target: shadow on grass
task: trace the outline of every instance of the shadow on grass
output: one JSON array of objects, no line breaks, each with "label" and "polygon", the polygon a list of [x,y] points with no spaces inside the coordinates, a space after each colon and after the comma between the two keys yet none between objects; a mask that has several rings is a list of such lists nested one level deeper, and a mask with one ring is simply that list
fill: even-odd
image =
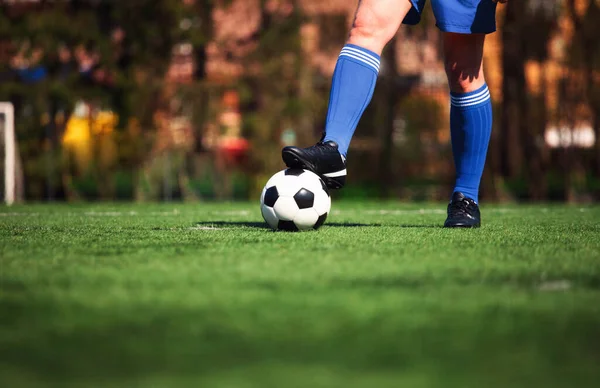
[{"label": "shadow on grass", "polygon": [[[237,221],[205,221],[203,222],[197,222],[195,227],[202,228],[202,227],[209,228],[242,228],[265,229],[271,229],[265,222]],[[324,227],[344,228],[359,227],[379,227],[383,225],[379,224],[350,223],[331,223],[325,222]]]},{"label": "shadow on grass", "polygon": [[419,228],[436,229],[441,228],[444,226],[437,224],[402,224],[398,225],[389,225],[392,226],[396,226],[402,228]]}]

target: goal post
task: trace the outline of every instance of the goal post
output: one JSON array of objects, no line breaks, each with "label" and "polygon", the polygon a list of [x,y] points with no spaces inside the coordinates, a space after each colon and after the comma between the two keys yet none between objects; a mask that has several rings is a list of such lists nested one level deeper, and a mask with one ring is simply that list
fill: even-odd
[{"label": "goal post", "polygon": [[16,147],[14,121],[14,107],[12,103],[8,102],[0,102],[0,115],[4,117],[0,122],[2,124],[3,130],[4,172],[4,201],[7,205],[11,205],[15,202],[16,190]]}]

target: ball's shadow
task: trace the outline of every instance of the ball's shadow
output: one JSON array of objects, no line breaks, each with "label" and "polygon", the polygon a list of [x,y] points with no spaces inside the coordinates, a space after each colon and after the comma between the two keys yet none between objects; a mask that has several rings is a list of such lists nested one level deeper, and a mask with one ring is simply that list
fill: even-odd
[{"label": "ball's shadow", "polygon": [[[202,227],[227,228],[244,228],[261,229],[270,230],[270,227],[264,222],[240,221],[205,221],[201,222],[197,222],[196,225],[198,227]],[[330,223],[326,222],[322,227],[346,228],[359,227],[378,227],[382,224],[349,223]]]}]

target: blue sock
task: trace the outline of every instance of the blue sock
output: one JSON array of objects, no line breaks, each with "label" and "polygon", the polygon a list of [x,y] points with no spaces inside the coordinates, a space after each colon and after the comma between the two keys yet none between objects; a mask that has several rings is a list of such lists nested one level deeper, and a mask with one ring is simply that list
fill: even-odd
[{"label": "blue sock", "polygon": [[450,118],[452,146],[457,177],[454,192],[462,192],[465,196],[478,202],[479,187],[485,163],[492,127],[492,108],[490,94],[486,84],[477,90],[467,93],[451,93],[451,113]]},{"label": "blue sock", "polygon": [[341,51],[333,76],[325,134],[325,141],[333,140],[337,143],[341,154],[346,155],[349,147],[350,142],[360,118],[371,100],[377,79],[380,65],[380,56],[371,51],[348,43]]}]

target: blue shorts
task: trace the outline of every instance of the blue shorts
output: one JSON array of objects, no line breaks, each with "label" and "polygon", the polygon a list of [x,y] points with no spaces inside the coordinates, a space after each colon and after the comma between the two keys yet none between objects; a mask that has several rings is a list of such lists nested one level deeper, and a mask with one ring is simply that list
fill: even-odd
[{"label": "blue shorts", "polygon": [[[436,25],[441,31],[467,34],[482,33],[487,34],[496,31],[496,22],[495,18],[496,6],[496,2],[489,0],[431,0],[432,7],[436,21]],[[413,25],[419,23],[426,0],[411,0],[413,6],[402,23]]]}]

